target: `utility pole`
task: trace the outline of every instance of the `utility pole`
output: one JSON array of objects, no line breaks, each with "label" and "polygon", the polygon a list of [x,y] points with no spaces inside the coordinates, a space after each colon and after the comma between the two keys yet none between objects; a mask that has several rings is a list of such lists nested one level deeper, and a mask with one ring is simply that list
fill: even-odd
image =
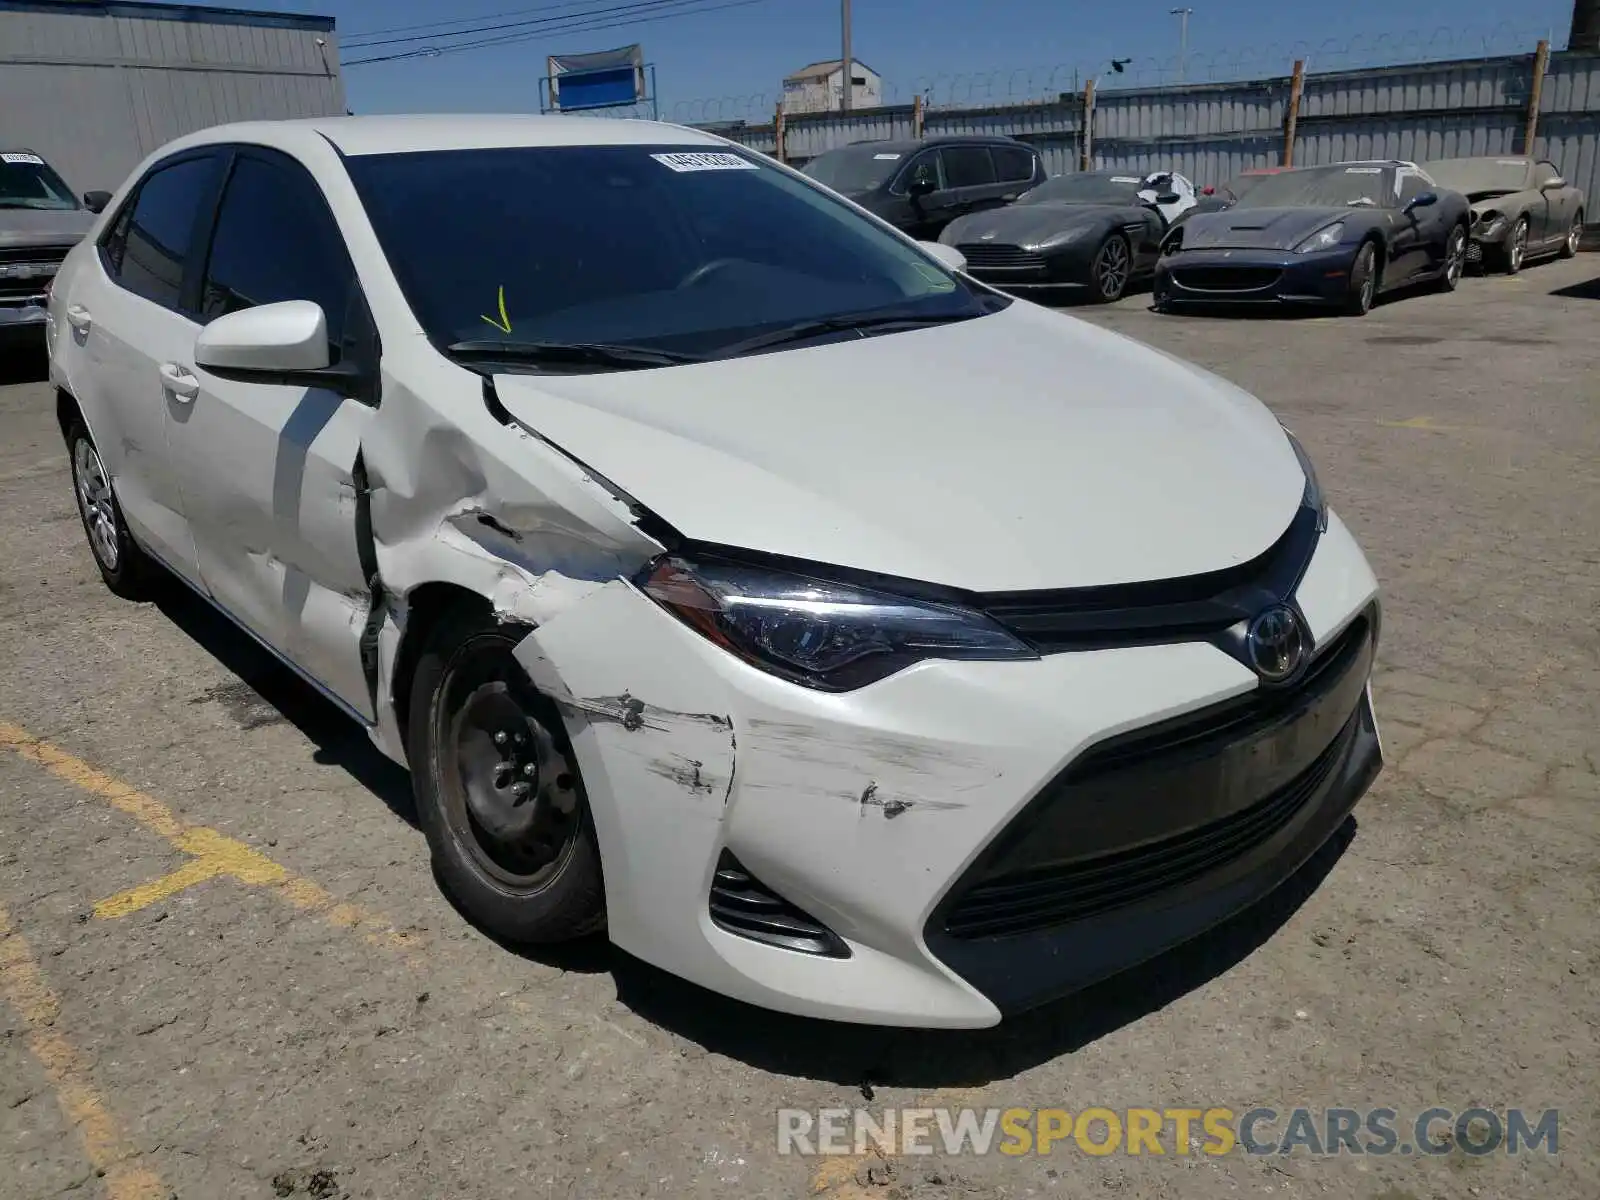
[{"label": "utility pole", "polygon": [[841,71],[841,112],[848,112],[852,110],[853,68],[851,0],[841,0],[842,38]]},{"label": "utility pole", "polygon": [[1186,81],[1186,63],[1188,20],[1194,9],[1188,7],[1172,8],[1169,15],[1180,17],[1180,50],[1178,62],[1178,77],[1177,82],[1181,84]]}]

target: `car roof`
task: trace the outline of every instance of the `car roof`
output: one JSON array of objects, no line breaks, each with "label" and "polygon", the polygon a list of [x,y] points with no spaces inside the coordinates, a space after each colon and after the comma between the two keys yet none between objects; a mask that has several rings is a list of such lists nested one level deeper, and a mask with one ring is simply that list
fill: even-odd
[{"label": "car roof", "polygon": [[831,149],[853,149],[869,147],[885,151],[910,152],[916,150],[951,145],[997,145],[1028,146],[1024,141],[1004,135],[944,135],[921,139],[900,139],[864,140]]},{"label": "car roof", "polygon": [[629,119],[509,114],[420,115],[353,116],[238,123],[212,127],[176,141],[172,150],[229,142],[254,142],[265,138],[278,145],[326,141],[348,156],[464,149],[621,145],[683,145],[726,146],[725,139],[681,125]]}]

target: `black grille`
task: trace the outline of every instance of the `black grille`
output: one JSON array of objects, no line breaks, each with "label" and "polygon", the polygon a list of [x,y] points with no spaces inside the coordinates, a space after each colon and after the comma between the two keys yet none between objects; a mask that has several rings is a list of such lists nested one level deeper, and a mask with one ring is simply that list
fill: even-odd
[{"label": "black grille", "polygon": [[982,268],[1004,268],[1035,269],[1042,268],[1047,264],[1044,256],[1015,245],[991,243],[958,244],[957,249],[963,254],[969,267]]},{"label": "black grille", "polygon": [[1480,264],[1483,260],[1483,249],[1482,244],[1476,241],[1470,241],[1466,251],[1465,261],[1470,264]]},{"label": "black grille", "polygon": [[1354,730],[1354,719],[1309,767],[1287,786],[1265,800],[1226,819],[1154,844],[1058,869],[1021,874],[974,886],[947,918],[946,930],[951,936],[967,938],[1022,933],[1089,918],[1193,881],[1269,839],[1287,825],[1327,778]]},{"label": "black grille", "polygon": [[1173,269],[1172,276],[1178,285],[1189,290],[1225,293],[1232,292],[1252,292],[1272,288],[1283,274],[1279,267],[1242,267],[1187,267]]},{"label": "black grille", "polygon": [[729,851],[724,850],[718,862],[709,895],[709,911],[714,923],[726,931],[767,944],[808,954],[840,958],[849,957],[849,949],[840,938],[825,926],[775,893],[750,874]]},{"label": "black grille", "polygon": [[1302,507],[1278,541],[1256,559],[1223,570],[1166,580],[1077,589],[990,593],[981,598],[980,608],[993,619],[1015,632],[1041,653],[1198,639],[1217,634],[1260,610],[1264,600],[1290,596],[1300,581],[1319,540],[1319,516],[1311,507]]},{"label": "black grille", "polygon": [[0,265],[19,263],[50,263],[59,265],[71,249],[72,245],[58,245],[54,246],[0,247]]},{"label": "black grille", "polygon": [[1376,613],[1359,618],[1315,658],[1294,688],[1257,690],[1236,699],[1101,742],[1075,760],[1008,829],[954,892],[954,900],[943,913],[943,932],[954,938],[1000,937],[1049,929],[1153,898],[1224,867],[1265,843],[1289,825],[1326,781],[1353,737],[1373,650]]}]

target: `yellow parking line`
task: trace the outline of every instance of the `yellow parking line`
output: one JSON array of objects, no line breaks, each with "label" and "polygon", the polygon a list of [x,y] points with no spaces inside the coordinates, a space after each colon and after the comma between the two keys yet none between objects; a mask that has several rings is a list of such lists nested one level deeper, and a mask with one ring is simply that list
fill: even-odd
[{"label": "yellow parking line", "polygon": [[80,1136],[89,1161],[102,1176],[107,1200],[160,1200],[168,1194],[157,1174],[138,1160],[137,1154],[94,1087],[85,1058],[57,1027],[61,1001],[47,983],[27,942],[12,925],[5,907],[0,905],[0,996],[16,1011],[24,1026],[24,1042],[53,1084],[61,1111]]},{"label": "yellow parking line", "polygon": [[387,949],[410,950],[418,940],[394,929],[381,917],[357,905],[341,902],[318,885],[297,875],[243,843],[207,827],[192,824],[179,817],[167,805],[11,723],[0,721],[0,745],[73,785],[104,800],[190,857],[188,862],[166,876],[100,901],[94,908],[96,917],[114,918],[128,915],[206,880],[224,876],[251,886],[263,886],[293,907],[315,914],[336,927],[347,929],[361,928],[366,941]]}]

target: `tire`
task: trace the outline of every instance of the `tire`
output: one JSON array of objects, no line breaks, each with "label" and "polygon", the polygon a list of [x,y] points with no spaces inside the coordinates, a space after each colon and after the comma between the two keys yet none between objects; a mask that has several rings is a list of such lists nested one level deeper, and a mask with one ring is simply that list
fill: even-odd
[{"label": "tire", "polygon": [[149,599],[159,578],[160,568],[133,540],[93,440],[81,418],[74,417],[68,426],[65,437],[68,449],[74,493],[81,521],[96,566],[109,591],[125,600]]},{"label": "tire", "polygon": [[1567,237],[1560,250],[1560,257],[1564,259],[1571,259],[1577,256],[1581,244],[1584,227],[1584,214],[1580,209],[1575,215]]},{"label": "tire", "polygon": [[1436,290],[1447,293],[1456,291],[1464,272],[1468,240],[1467,226],[1457,223],[1447,236],[1445,262],[1436,284]]},{"label": "tire", "polygon": [[1349,287],[1343,308],[1347,315],[1366,316],[1376,299],[1379,277],[1376,243],[1370,240],[1363,243],[1358,250],[1351,269]]},{"label": "tire", "polygon": [[407,743],[417,810],[441,884],[466,914],[490,935],[512,944],[544,944],[582,937],[604,927],[604,892],[600,855],[578,767],[557,708],[534,688],[511,653],[523,634],[475,611],[455,610],[442,616],[430,632],[413,677]]},{"label": "tire", "polygon": [[1132,278],[1133,264],[1131,247],[1127,238],[1119,233],[1113,233],[1102,242],[1091,261],[1090,270],[1090,293],[1094,302],[1100,304],[1114,303],[1122,298]]},{"label": "tire", "polygon": [[1524,216],[1517,219],[1503,244],[1495,250],[1495,264],[1501,272],[1509,276],[1518,274],[1526,261],[1529,231],[1528,217]]}]

